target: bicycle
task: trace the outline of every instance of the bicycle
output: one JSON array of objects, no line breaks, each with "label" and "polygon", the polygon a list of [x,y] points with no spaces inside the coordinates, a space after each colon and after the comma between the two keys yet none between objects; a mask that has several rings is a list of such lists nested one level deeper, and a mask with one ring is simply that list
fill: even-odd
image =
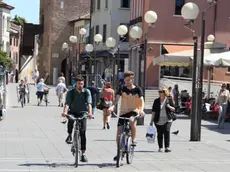
[{"label": "bicycle", "polygon": [[138,115],[134,117],[127,118],[125,117],[121,117],[117,115],[113,112],[113,115],[117,117],[117,118],[124,119],[124,125],[122,127],[122,134],[119,136],[119,140],[117,152],[116,167],[120,167],[121,163],[121,160],[122,162],[124,157],[126,154],[126,160],[127,164],[131,164],[133,159],[134,154],[134,150],[135,146],[133,145],[131,135],[131,131],[129,123],[130,120],[135,120],[141,116],[139,115]]},{"label": "bicycle", "polygon": [[83,117],[77,117],[77,118],[72,115],[67,115],[67,117],[70,121],[71,120],[75,122],[74,129],[73,143],[72,144],[71,151],[72,153],[75,158],[75,167],[78,167],[80,154],[81,154],[81,147],[80,149],[81,144],[80,131],[81,125],[80,121],[86,118],[88,118],[88,112],[81,112],[80,115],[81,116]]},{"label": "bicycle", "polygon": [[48,99],[49,90],[50,88],[47,89],[45,89],[44,92],[44,100],[46,104],[46,106],[48,106],[48,102],[49,104]]}]

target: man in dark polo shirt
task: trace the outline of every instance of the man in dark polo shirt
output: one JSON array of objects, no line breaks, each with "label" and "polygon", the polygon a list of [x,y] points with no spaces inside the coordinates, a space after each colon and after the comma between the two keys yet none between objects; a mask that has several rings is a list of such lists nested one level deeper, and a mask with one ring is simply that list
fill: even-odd
[{"label": "man in dark polo shirt", "polygon": [[[77,77],[76,80],[76,88],[72,89],[73,90],[68,91],[66,98],[66,102],[64,108],[62,116],[65,117],[68,113],[73,115],[77,117],[80,117],[81,113],[84,112],[88,112],[91,119],[92,115],[92,108],[91,103],[92,105],[92,99],[91,94],[89,90],[84,88],[84,78],[82,77]],[[81,139],[81,149],[82,153],[81,160],[82,162],[86,162],[88,161],[86,156],[84,155],[86,148],[86,130],[87,120],[86,118],[82,120],[81,121],[80,135]],[[69,120],[68,123],[68,136],[66,140],[67,145],[72,143],[72,135],[73,125],[73,121]]]}]

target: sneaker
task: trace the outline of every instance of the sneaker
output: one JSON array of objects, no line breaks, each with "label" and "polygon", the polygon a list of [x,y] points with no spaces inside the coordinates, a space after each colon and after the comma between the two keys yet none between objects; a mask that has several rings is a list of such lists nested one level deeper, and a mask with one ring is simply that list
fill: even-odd
[{"label": "sneaker", "polygon": [[172,151],[168,148],[166,148],[165,151],[167,153],[171,152]]},{"label": "sneaker", "polygon": [[137,146],[137,142],[136,141],[132,141],[132,145],[133,147]]},{"label": "sneaker", "polygon": [[163,152],[163,150],[164,149],[160,148],[159,147],[158,152]]},{"label": "sneaker", "polygon": [[110,126],[108,122],[107,125],[107,129],[110,129]]},{"label": "sneaker", "polygon": [[112,159],[115,161],[117,161],[117,156],[116,156]]},{"label": "sneaker", "polygon": [[82,155],[81,158],[81,162],[88,162],[88,160],[86,156],[84,155]]},{"label": "sneaker", "polygon": [[104,125],[103,130],[105,130],[105,126]]},{"label": "sneaker", "polygon": [[72,142],[72,136],[70,135],[69,134],[65,141],[67,144],[71,144]]}]

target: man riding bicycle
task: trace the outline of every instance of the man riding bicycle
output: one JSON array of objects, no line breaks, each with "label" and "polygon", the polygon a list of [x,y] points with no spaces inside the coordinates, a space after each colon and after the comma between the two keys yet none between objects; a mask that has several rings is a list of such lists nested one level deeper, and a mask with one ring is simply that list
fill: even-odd
[{"label": "man riding bicycle", "polygon": [[19,100],[17,101],[20,101],[23,95],[24,101],[24,105],[26,101],[25,100],[26,89],[26,85],[23,79],[22,78],[18,87],[19,96]]},{"label": "man riding bicycle", "polygon": [[[66,117],[68,113],[69,114],[73,115],[76,117],[81,117],[82,112],[88,112],[90,119],[92,116],[92,108],[91,103],[92,105],[92,99],[90,91],[87,89],[83,88],[84,86],[84,78],[79,76],[79,77],[76,78],[76,88],[73,89],[67,92],[66,101],[62,115],[64,117]],[[84,155],[86,150],[86,133],[87,119],[85,118],[80,121],[81,125],[80,131],[81,143],[81,153],[82,151],[81,160],[82,162],[86,162],[88,161],[86,156]],[[67,145],[72,143],[72,133],[74,121],[68,120],[68,136],[66,140]]]},{"label": "man riding bicycle", "polygon": [[41,78],[39,83],[37,85],[37,92],[36,92],[38,104],[37,103],[38,107],[42,102],[43,99],[44,91],[45,88],[50,89],[50,87],[49,87],[44,83],[44,79],[42,78]]},{"label": "man riding bicycle", "polygon": [[[131,71],[129,71],[124,73],[124,79],[125,85],[120,86],[116,94],[116,98],[113,104],[114,105],[109,108],[109,111],[113,111],[115,106],[118,102],[121,96],[122,100],[121,98],[120,116],[123,117],[129,118],[136,115],[140,114],[140,116],[144,116],[144,102],[143,93],[140,87],[136,85],[134,85],[134,73]],[[136,121],[130,121],[131,135],[133,142],[133,146],[136,146],[136,141],[135,143],[136,135]],[[118,122],[118,126],[116,140],[118,146],[119,139],[119,136],[122,132],[122,127],[124,124],[124,119],[119,119]],[[115,162],[117,158],[115,155],[114,160]]]}]

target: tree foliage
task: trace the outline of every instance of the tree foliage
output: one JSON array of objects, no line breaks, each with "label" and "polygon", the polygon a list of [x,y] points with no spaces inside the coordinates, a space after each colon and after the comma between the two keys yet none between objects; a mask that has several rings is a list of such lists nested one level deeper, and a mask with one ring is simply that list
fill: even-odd
[{"label": "tree foliage", "polygon": [[0,50],[0,64],[4,66],[4,67],[8,67],[9,68],[10,67],[12,63],[11,59],[7,57],[7,53],[4,52]]},{"label": "tree foliage", "polygon": [[26,23],[27,23],[26,19],[22,17],[15,15],[14,20],[13,18],[12,22],[18,25],[22,25],[21,26],[25,24]]}]

